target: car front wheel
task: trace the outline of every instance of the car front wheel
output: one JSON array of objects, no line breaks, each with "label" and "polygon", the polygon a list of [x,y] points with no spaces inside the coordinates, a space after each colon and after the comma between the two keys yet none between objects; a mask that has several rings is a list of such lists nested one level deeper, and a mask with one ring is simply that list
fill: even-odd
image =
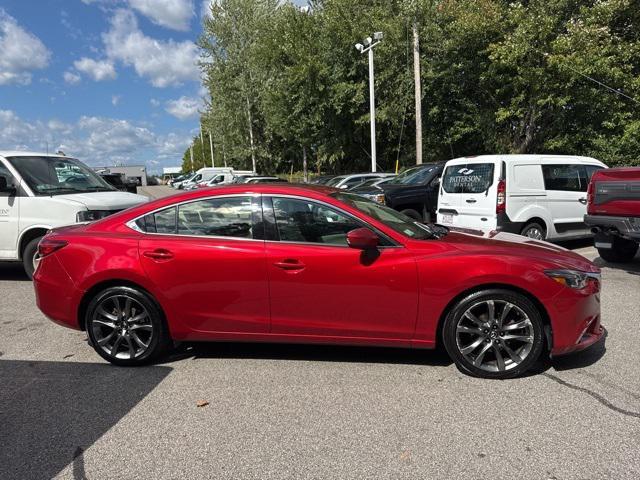
[{"label": "car front wheel", "polygon": [[156,302],[144,291],[129,287],[111,287],[97,294],[91,301],[87,309],[85,320],[87,333],[91,344],[98,354],[111,363],[122,366],[132,366],[150,363],[163,355],[168,349],[171,343],[164,317]]},{"label": "car front wheel", "polygon": [[639,244],[633,241],[618,237],[612,237],[612,248],[608,249],[604,248],[597,248],[600,257],[607,262],[618,263],[627,263],[632,261],[637,253],[639,248]]},{"label": "car front wheel", "polygon": [[516,377],[523,374],[533,366],[540,357],[544,344],[543,322],[539,311],[527,297],[515,292],[499,289],[492,289],[475,292],[462,299],[455,305],[447,316],[443,328],[443,339],[446,350],[461,371],[470,375],[485,378],[502,379]]}]

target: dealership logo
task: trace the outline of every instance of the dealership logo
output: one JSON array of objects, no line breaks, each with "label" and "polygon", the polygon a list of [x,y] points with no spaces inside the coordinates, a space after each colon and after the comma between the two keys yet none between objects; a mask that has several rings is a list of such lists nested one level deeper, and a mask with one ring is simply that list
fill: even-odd
[{"label": "dealership logo", "polygon": [[9,210],[7,209],[0,209],[0,216],[9,216]]},{"label": "dealership logo", "polygon": [[460,173],[464,175],[470,175],[474,171],[473,169],[463,168],[459,170],[458,173]]}]

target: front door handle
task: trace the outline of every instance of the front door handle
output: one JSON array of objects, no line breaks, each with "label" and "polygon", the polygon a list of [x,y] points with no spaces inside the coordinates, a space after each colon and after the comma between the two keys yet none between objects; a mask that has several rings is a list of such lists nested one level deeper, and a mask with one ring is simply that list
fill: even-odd
[{"label": "front door handle", "polygon": [[274,267],[275,266],[286,271],[300,271],[306,268],[304,264],[298,260],[294,259],[285,259],[274,263]]},{"label": "front door handle", "polygon": [[587,204],[587,199],[583,197],[584,198],[580,198],[578,201],[582,204]]},{"label": "front door handle", "polygon": [[158,249],[151,251],[145,251],[143,254],[144,256],[153,260],[168,260],[173,259],[174,255],[171,251],[164,249]]}]

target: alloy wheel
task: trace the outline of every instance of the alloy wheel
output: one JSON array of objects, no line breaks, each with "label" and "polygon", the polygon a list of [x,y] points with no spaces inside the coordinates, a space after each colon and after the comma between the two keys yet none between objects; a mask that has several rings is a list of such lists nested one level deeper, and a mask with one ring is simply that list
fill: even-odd
[{"label": "alloy wheel", "polygon": [[503,372],[515,368],[527,358],[532,350],[534,342],[534,330],[532,322],[528,316],[521,308],[514,304],[503,300],[483,300],[470,306],[460,318],[456,326],[456,344],[460,353],[469,363],[475,367],[488,372]]},{"label": "alloy wheel", "polygon": [[523,235],[529,238],[531,238],[537,240],[543,240],[545,239],[544,234],[537,226],[532,226],[525,231]]},{"label": "alloy wheel", "polygon": [[140,302],[128,295],[119,294],[106,297],[101,300],[94,310],[91,326],[96,346],[110,357],[125,360],[132,360],[141,356],[149,349],[154,333],[154,328],[147,310]]}]

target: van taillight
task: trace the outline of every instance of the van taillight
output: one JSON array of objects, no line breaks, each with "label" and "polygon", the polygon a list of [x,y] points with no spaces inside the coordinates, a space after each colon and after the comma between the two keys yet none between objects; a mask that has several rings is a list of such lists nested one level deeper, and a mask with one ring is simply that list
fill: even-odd
[{"label": "van taillight", "polygon": [[40,242],[38,246],[38,255],[40,258],[45,257],[49,255],[62,248],[68,244],[68,242],[61,240],[43,238]]},{"label": "van taillight", "polygon": [[503,213],[506,211],[506,184],[505,180],[500,180],[497,187],[496,214]]}]

